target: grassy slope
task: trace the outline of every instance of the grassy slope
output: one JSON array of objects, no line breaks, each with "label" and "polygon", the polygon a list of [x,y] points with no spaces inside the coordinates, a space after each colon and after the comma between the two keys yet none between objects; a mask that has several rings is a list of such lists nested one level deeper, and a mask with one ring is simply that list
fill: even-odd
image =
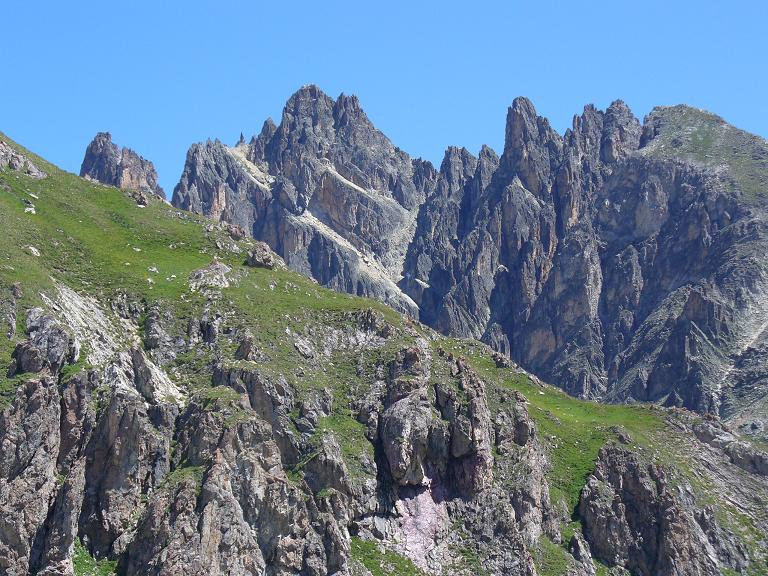
[{"label": "grassy slope", "polygon": [[[423,572],[410,560],[388,550],[380,549],[376,543],[353,538],[351,548],[351,558],[360,564],[373,576],[424,576]],[[351,573],[356,574],[361,571],[353,564]]]},{"label": "grassy slope", "polygon": [[101,560],[97,560],[92,557],[79,539],[75,542],[73,558],[72,557],[75,576],[110,576],[116,573],[117,561]]},{"label": "grassy slope", "polygon": [[[40,181],[9,171],[0,171],[0,268],[0,302],[8,297],[11,284],[21,282],[24,295],[19,307],[19,329],[23,328],[23,309],[41,304],[40,293],[52,291],[51,276],[76,290],[108,299],[120,290],[150,303],[159,301],[172,310],[179,323],[202,311],[203,297],[190,293],[186,280],[192,271],[210,263],[216,255],[243,276],[239,283],[223,291],[223,300],[231,314],[226,323],[251,329],[259,347],[267,352],[268,362],[258,365],[262,372],[284,375],[298,391],[330,387],[336,399],[334,414],[321,422],[321,429],[337,436],[353,476],[358,473],[354,455],[371,449],[361,426],[345,410],[346,400],[359,394],[370,378],[355,378],[355,359],[337,353],[331,362],[309,367],[299,355],[285,329],[300,333],[309,324],[331,327],[349,323],[350,312],[368,308],[378,309],[397,330],[387,346],[367,359],[366,372],[413,338],[404,330],[405,320],[383,304],[326,290],[290,271],[249,269],[242,266],[243,257],[220,251],[214,246],[218,231],[206,231],[206,222],[195,215],[183,213],[156,199],[146,208],[140,208],[121,190],[94,184],[64,172],[20,148],[50,176]],[[512,369],[497,369],[484,346],[477,343],[440,338],[434,344],[464,355],[489,384],[492,409],[497,387],[517,389],[527,397],[540,437],[549,450],[552,466],[548,473],[553,498],[574,511],[583,482],[593,467],[599,448],[616,435],[619,425],[630,434],[636,447],[654,459],[663,460],[668,454],[663,445],[666,432],[665,411],[649,406],[610,406],[576,400],[552,387],[540,385]],[[211,389],[208,366],[212,359],[202,352],[179,357],[177,366],[190,393],[203,394],[213,409],[236,402],[228,390]],[[413,567],[401,568],[397,559],[375,551],[358,542],[353,545],[353,554],[365,566],[375,561],[389,574],[411,574]],[[0,337],[0,393],[7,399],[19,382],[5,378],[6,370],[15,341]],[[562,549],[544,543],[538,559],[544,574],[559,574]],[[25,213],[25,199],[34,203],[38,214]],[[30,255],[29,244],[40,251],[40,257]]]},{"label": "grassy slope", "polygon": [[608,441],[617,438],[617,433],[621,428],[629,434],[638,446],[652,446],[654,434],[664,429],[663,410],[651,405],[610,405],[578,400],[551,386],[543,386],[533,382],[528,376],[511,369],[498,369],[482,345],[470,341],[449,340],[450,350],[465,356],[489,384],[520,391],[529,400],[529,413],[536,423],[539,436],[549,448],[553,466],[549,473],[551,494],[554,500],[562,500],[572,511],[576,507],[581,489],[592,470],[599,450]]},{"label": "grassy slope", "polygon": [[653,110],[651,115],[661,119],[661,131],[648,148],[649,153],[659,156],[679,158],[709,168],[727,167],[728,174],[727,178],[733,189],[741,191],[745,199],[752,201],[765,200],[768,189],[768,142],[762,138],[729,125],[720,117],[708,112],[687,106],[680,105],[671,107],[660,107]]}]

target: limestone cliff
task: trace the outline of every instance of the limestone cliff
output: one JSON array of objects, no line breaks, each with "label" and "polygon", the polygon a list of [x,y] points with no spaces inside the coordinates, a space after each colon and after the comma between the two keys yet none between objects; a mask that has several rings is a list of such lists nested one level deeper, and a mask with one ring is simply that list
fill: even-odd
[{"label": "limestone cliff", "polygon": [[151,161],[145,159],[132,150],[125,147],[121,148],[114,144],[109,133],[99,132],[87,147],[79,175],[102,183],[120,188],[154,194],[164,199],[164,192],[158,183],[156,171]]},{"label": "limestone cliff", "polygon": [[515,99],[507,114],[505,146],[500,156],[485,146],[476,157],[465,149],[449,148],[439,169],[404,154],[371,125],[355,97],[330,98],[313,86],[302,88],[287,103],[279,126],[268,120],[259,136],[230,148],[216,141],[192,147],[173,201],[178,206],[245,227],[283,256],[290,267],[338,290],[377,298],[449,335],[482,339],[526,368],[574,395],[612,402],[650,401],[718,414],[764,437],[768,393],[760,367],[766,346],[768,309],[764,304],[766,236],[765,190],[768,185],[768,144],[711,114],[683,106],[655,109],[642,125],[623,102],[617,101],[603,111],[588,105],[564,135],[557,134],[526,98]]}]

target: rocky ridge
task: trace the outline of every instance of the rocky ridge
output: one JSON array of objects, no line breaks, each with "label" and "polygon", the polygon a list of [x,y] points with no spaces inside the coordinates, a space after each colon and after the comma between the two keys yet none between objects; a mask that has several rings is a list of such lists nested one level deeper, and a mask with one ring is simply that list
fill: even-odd
[{"label": "rocky ridge", "polygon": [[268,120],[258,137],[230,148],[217,141],[191,147],[173,205],[242,226],[285,258],[288,266],[338,290],[377,298],[446,334],[481,339],[534,373],[576,396],[614,402],[650,401],[717,414],[764,438],[767,391],[760,368],[765,346],[765,190],[768,185],[768,143],[736,129],[714,115],[683,106],[654,109],[642,125],[623,102],[616,101],[603,111],[588,105],[564,135],[557,134],[526,98],[515,99],[507,114],[505,147],[500,156],[485,146],[476,157],[463,148],[449,148],[438,171],[424,161],[410,159],[374,128],[354,97],[330,98],[312,85],[299,90],[286,104],[279,126]]},{"label": "rocky ridge", "polygon": [[[482,574],[671,574],[765,571],[767,559],[765,457],[759,446],[715,418],[704,419],[684,410],[643,406],[606,406],[567,397],[478,342],[449,339],[371,300],[331,292],[290,271],[282,259],[232,225],[213,224],[152,199],[140,210],[129,192],[97,186],[51,167],[45,180],[0,170],[0,222],[8,231],[0,243],[13,265],[0,265],[0,305],[11,330],[0,339],[4,366],[0,378],[0,569],[9,574],[84,574],[84,565],[105,574],[266,574],[275,575]],[[23,199],[35,193],[40,213],[25,213]],[[82,224],[85,218],[102,224],[96,231]]]},{"label": "rocky ridge", "polygon": [[145,159],[129,148],[125,147],[121,148],[112,142],[111,133],[99,132],[87,147],[80,171],[80,176],[100,182],[104,184],[138,192],[153,194],[161,198],[165,197],[163,189],[159,186],[156,171],[151,161]]},{"label": "rocky ridge", "polygon": [[8,169],[20,172],[34,178],[43,178],[47,175],[41,170],[27,157],[13,148],[7,143],[0,140],[0,169]]},{"label": "rocky ridge", "polygon": [[341,96],[335,101],[313,86],[307,86],[295,93],[287,103],[279,127],[269,119],[258,136],[229,148],[218,140],[195,145],[189,150],[181,180],[174,190],[172,202],[175,206],[204,214],[215,219],[240,225],[258,239],[266,241],[292,268],[318,280],[323,285],[361,296],[376,297],[401,311],[416,315],[418,310],[412,300],[396,284],[401,279],[403,260],[415,226],[416,211],[431,189],[436,175],[430,164],[408,157],[375,128],[362,110],[356,97]]}]

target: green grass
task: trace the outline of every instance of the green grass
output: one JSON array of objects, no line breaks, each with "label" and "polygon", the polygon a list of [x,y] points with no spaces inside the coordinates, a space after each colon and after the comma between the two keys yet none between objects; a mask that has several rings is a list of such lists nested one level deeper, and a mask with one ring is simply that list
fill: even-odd
[{"label": "green grass", "polygon": [[686,106],[661,107],[653,111],[651,115],[660,118],[661,132],[651,144],[650,149],[654,155],[678,158],[704,166],[713,168],[724,164],[728,167],[729,179],[732,187],[741,191],[747,200],[754,201],[765,199],[768,194],[768,143],[762,138],[740,130],[728,124],[721,118],[708,112]]},{"label": "green grass", "polygon": [[361,463],[361,457],[366,457],[371,463],[374,459],[374,447],[365,435],[366,427],[350,415],[338,414],[333,414],[327,417],[321,418],[316,434],[324,434],[331,433],[338,443],[341,449],[343,459],[352,478],[370,476],[364,469]]},{"label": "green grass", "polygon": [[182,465],[170,472],[163,480],[160,487],[173,491],[181,484],[190,482],[194,485],[198,496],[201,490],[203,478],[206,468],[205,466],[200,466]]},{"label": "green grass", "polygon": [[117,565],[117,561],[107,560],[97,560],[93,558],[79,539],[76,539],[74,547],[74,552],[72,558],[75,576],[109,576],[116,573]]},{"label": "green grass", "polygon": [[[191,273],[217,259],[232,267],[239,280],[222,292],[221,306],[229,310],[228,325],[251,328],[259,347],[266,352],[268,361],[262,367],[266,373],[286,375],[292,385],[315,387],[328,384],[340,371],[318,370],[306,378],[295,377],[296,367],[307,364],[295,349],[286,327],[299,334],[307,325],[338,326],[349,325],[351,313],[372,307],[395,326],[402,326],[402,316],[380,303],[328,290],[289,270],[250,269],[244,266],[245,255],[219,251],[214,242],[225,233],[219,230],[207,231],[210,222],[197,215],[181,212],[154,198],[146,208],[139,208],[127,192],[90,182],[62,171],[0,135],[3,139],[29,157],[49,176],[39,181],[8,170],[0,171],[0,265],[0,302],[10,298],[10,285],[20,281],[24,296],[17,306],[19,330],[15,339],[0,338],[0,407],[8,403],[22,379],[8,379],[6,373],[14,346],[23,336],[24,310],[41,304],[41,292],[53,296],[53,279],[81,293],[97,296],[104,303],[121,291],[147,306],[157,302],[171,312],[177,333],[184,333],[187,319],[200,316],[207,300],[201,294],[190,292],[187,282]],[[183,384],[193,389],[210,384],[210,365],[214,358],[210,350],[195,350],[179,357],[175,365],[183,371]],[[25,200],[35,205],[36,214],[25,213]],[[27,247],[34,246],[41,256],[34,256]]]},{"label": "green grass", "polygon": [[351,555],[352,559],[358,561],[370,572],[372,576],[424,576],[424,574],[411,560],[400,555],[390,550],[380,550],[377,543],[353,537],[351,543]]},{"label": "green grass", "polygon": [[574,564],[573,557],[568,553],[564,547],[553,543],[547,536],[542,536],[539,540],[537,545],[534,549],[534,562],[539,576],[564,576],[570,566]]},{"label": "green grass", "polygon": [[[17,307],[19,329],[15,339],[0,338],[0,402],[7,403],[18,383],[6,377],[10,354],[15,344],[23,335],[24,310],[41,304],[40,292],[52,295],[54,278],[79,292],[107,298],[121,290],[149,303],[161,299],[177,303],[192,299],[186,284],[190,272],[209,263],[215,250],[213,243],[203,232],[202,219],[188,214],[179,217],[176,210],[155,198],[147,208],[139,208],[124,191],[92,183],[60,170],[11,142],[1,134],[4,140],[32,158],[35,163],[49,174],[47,178],[36,180],[9,170],[0,171],[0,273],[1,301],[10,297],[10,286],[17,282],[21,284],[23,296]],[[25,200],[34,204],[37,214],[25,213]],[[36,248],[40,255],[35,257],[28,246]],[[158,268],[158,273],[149,272],[150,267]]]},{"label": "green grass", "polygon": [[[226,289],[224,293],[229,308],[234,311],[233,323],[250,329],[254,336],[257,347],[265,353],[269,361],[259,367],[265,373],[284,376],[300,392],[321,389],[330,383],[343,381],[355,373],[354,359],[343,353],[335,354],[331,362],[315,368],[301,356],[294,346],[295,334],[303,335],[306,328],[313,326],[323,329],[346,327],[350,325],[353,314],[369,308],[380,311],[390,324],[401,327],[403,321],[401,316],[381,303],[332,291],[318,286],[308,279],[288,270],[247,269],[247,277],[236,286]],[[305,375],[297,377],[296,372],[300,366]],[[286,334],[286,329],[291,331],[292,335]]]}]

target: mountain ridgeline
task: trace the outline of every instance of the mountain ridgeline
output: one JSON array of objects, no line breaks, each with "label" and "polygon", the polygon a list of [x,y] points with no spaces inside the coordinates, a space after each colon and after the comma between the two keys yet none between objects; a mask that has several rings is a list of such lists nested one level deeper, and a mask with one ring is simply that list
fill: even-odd
[{"label": "mountain ridgeline", "polygon": [[315,86],[306,86],[289,98],[278,126],[268,119],[259,135],[230,147],[217,140],[191,146],[172,205],[242,227],[282,255],[288,266],[334,289],[380,300],[447,335],[480,339],[545,380],[578,397],[614,402],[650,401],[718,414],[749,431],[763,436],[768,408],[768,303],[766,193],[768,189],[768,144],[709,113],[684,106],[654,108],[642,125],[622,101],[613,102],[604,112],[588,105],[561,137],[524,97],[515,99],[507,114],[505,145],[501,155],[484,146],[476,157],[464,148],[449,147],[438,171],[429,162],[410,158],[372,125],[355,96],[328,97]]},{"label": "mountain ridgeline", "polygon": [[[487,148],[477,158],[452,149],[440,172],[394,148],[365,118],[355,98],[330,99],[309,87],[291,99],[280,127],[267,123],[261,136],[228,149],[217,142],[193,147],[174,202],[218,217],[221,222],[172,206],[141,186],[147,165],[131,162],[103,135],[83,165],[141,172],[105,185],[63,171],[0,134],[0,433],[0,574],[11,576],[444,576],[761,576],[768,573],[768,454],[760,434],[760,285],[753,266],[761,261],[759,199],[743,191],[758,182],[759,142],[721,125],[706,149],[758,146],[728,169],[692,167],[702,136],[675,127],[678,140],[667,140],[670,121],[692,126],[687,110],[647,125],[644,133],[621,104],[602,114],[591,109],[565,144],[522,100],[510,112],[509,149],[499,158]],[[606,310],[620,309],[629,343],[610,331],[625,357],[673,374],[681,357],[688,363],[687,381],[672,381],[682,394],[723,368],[721,397],[730,378],[742,378],[756,395],[754,425],[741,430],[716,416],[653,403],[611,404],[570,397],[476,339],[451,338],[411,318],[418,314],[447,332],[471,331],[483,305],[489,341],[506,352],[548,350],[546,327],[562,321],[573,348],[553,348],[550,372],[567,376],[583,361],[583,387],[592,386],[589,335],[603,335]],[[391,305],[325,288],[306,274],[337,288],[376,296]],[[668,146],[694,158],[689,162],[664,160]],[[690,284],[693,271],[711,271],[711,280]],[[637,348],[636,341],[656,341],[653,353]],[[604,380],[606,397],[623,371]],[[661,253],[662,240],[687,253]],[[630,212],[636,227],[624,229],[620,219]]]}]

